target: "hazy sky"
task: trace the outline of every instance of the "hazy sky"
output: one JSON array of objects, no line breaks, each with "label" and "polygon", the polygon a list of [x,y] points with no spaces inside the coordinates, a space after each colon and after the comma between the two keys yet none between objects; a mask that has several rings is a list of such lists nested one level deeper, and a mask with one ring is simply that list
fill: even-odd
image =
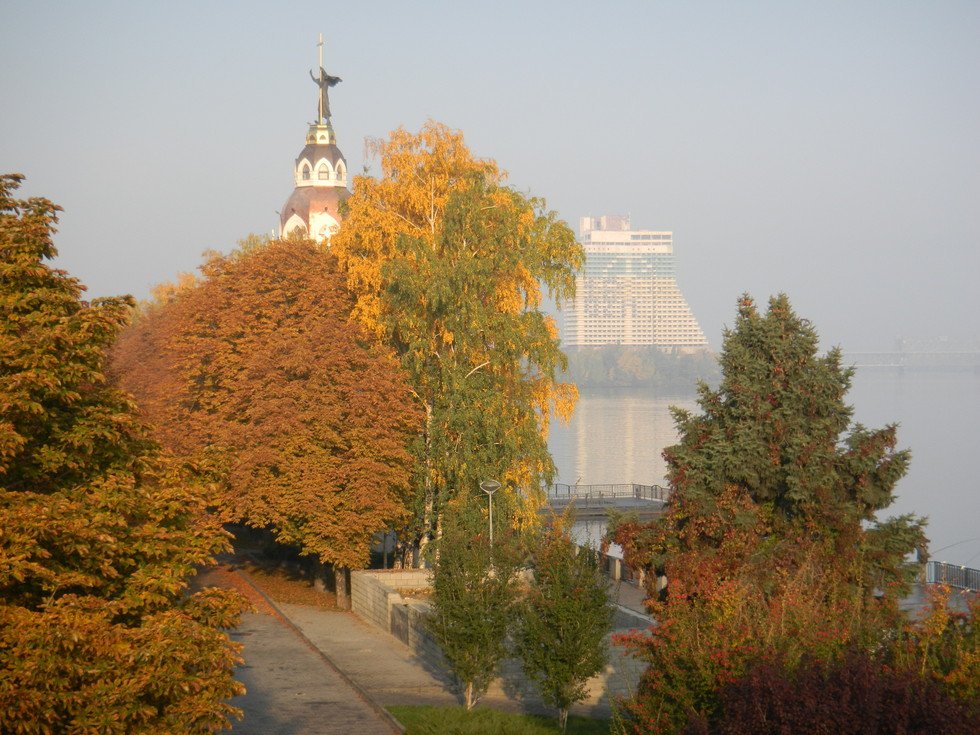
[{"label": "hazy sky", "polygon": [[400,125],[415,130],[429,117],[461,130],[476,154],[497,159],[517,188],[542,197],[574,226],[583,214],[629,213],[636,228],[673,229],[680,286],[715,347],[742,291],[760,298],[786,290],[799,312],[813,320],[825,341],[852,350],[890,348],[896,335],[980,337],[980,2],[547,2],[44,2],[5,1],[0,14],[0,170],[25,173],[27,194],[47,196],[65,207],[59,234],[60,264],[89,286],[91,296],[127,293],[145,298],[151,285],[197,267],[205,249],[227,250],[249,232],[269,232],[292,189],[292,165],[316,108],[316,89],[306,71],[316,65],[316,33],[325,33],[327,70],[345,80],[330,92],[334,126],[352,171],[361,171],[363,137],[381,137]]}]

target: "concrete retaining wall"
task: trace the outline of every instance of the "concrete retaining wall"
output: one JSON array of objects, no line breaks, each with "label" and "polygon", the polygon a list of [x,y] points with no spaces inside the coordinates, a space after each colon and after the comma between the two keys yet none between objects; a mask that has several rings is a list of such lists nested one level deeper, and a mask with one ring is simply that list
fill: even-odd
[{"label": "concrete retaining wall", "polygon": [[351,572],[351,586],[352,608],[355,613],[386,631],[391,632],[391,611],[393,606],[402,606],[407,603],[397,590],[415,590],[427,588],[431,583],[431,576],[427,570],[363,570]]},{"label": "concrete retaining wall", "polygon": [[431,586],[431,573],[427,570],[363,570],[352,572],[352,609],[356,614],[397,638],[409,647],[425,664],[448,672],[448,665],[439,647],[426,630],[424,620],[430,607],[424,602],[403,597],[398,591],[423,590]]}]

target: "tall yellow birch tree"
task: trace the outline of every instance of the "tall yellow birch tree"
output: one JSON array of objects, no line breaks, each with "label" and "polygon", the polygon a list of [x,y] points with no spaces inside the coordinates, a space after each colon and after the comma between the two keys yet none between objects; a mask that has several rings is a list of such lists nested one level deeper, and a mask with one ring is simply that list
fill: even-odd
[{"label": "tall yellow birch tree", "polygon": [[[416,135],[400,129],[379,145],[381,178],[357,177],[343,227],[331,242],[355,298],[354,317],[397,349],[425,418],[425,432],[417,447],[417,540],[422,549],[438,533],[442,509],[450,497],[477,491],[480,478],[497,477],[509,490],[499,499],[525,511],[536,510],[538,486],[553,479],[554,469],[546,441],[550,413],[568,417],[578,396],[574,385],[560,381],[568,363],[559,346],[556,324],[540,308],[544,289],[559,305],[574,294],[575,272],[583,263],[583,253],[568,226],[547,209],[543,200],[524,195],[503,184],[504,175],[493,161],[476,159],[464,144],[462,134],[430,121]],[[516,488],[530,490],[519,503]]]}]

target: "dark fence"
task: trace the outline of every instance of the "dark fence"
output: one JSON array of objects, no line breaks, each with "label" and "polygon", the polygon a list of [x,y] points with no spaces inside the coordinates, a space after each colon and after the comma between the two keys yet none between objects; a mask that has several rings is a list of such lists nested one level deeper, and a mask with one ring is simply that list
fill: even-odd
[{"label": "dark fence", "polygon": [[939,562],[932,561],[927,563],[926,572],[926,582],[932,584],[943,584],[962,589],[976,591],[980,591],[980,570],[976,569]]},{"label": "dark fence", "polygon": [[581,501],[585,504],[601,504],[605,502],[612,502],[622,499],[632,499],[665,503],[669,495],[668,489],[658,485],[643,485],[632,483],[620,484],[584,485],[553,484],[547,487],[547,497],[549,501]]}]

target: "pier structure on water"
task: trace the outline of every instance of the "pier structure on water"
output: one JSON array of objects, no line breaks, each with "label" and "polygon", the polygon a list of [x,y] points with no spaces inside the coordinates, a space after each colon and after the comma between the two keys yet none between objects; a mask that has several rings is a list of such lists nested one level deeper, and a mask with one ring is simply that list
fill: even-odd
[{"label": "pier structure on water", "polygon": [[[662,515],[670,489],[659,485],[645,485],[633,483],[584,485],[554,484],[546,487],[548,509],[559,514],[574,504],[576,521],[597,521],[606,519],[610,511],[635,513],[641,520],[648,520]],[[923,579],[916,586],[916,590],[904,603],[905,607],[925,606],[924,584],[943,584],[967,593],[980,591],[980,570],[966,567],[931,561],[926,566]],[[611,557],[603,561],[610,566],[607,571],[615,579],[629,579],[635,576],[631,571],[622,567],[621,559]]]},{"label": "pier structure on water", "polygon": [[903,351],[861,352],[848,352],[843,354],[843,364],[860,369],[868,368],[905,371],[938,372],[955,372],[972,371],[980,373],[980,350],[942,351]]},{"label": "pier structure on water", "polygon": [[669,493],[669,489],[659,485],[645,485],[633,483],[601,484],[585,485],[553,484],[546,487],[549,510],[559,513],[574,504],[576,519],[584,521],[608,517],[609,511],[634,513],[642,519],[649,519],[661,515]]}]

